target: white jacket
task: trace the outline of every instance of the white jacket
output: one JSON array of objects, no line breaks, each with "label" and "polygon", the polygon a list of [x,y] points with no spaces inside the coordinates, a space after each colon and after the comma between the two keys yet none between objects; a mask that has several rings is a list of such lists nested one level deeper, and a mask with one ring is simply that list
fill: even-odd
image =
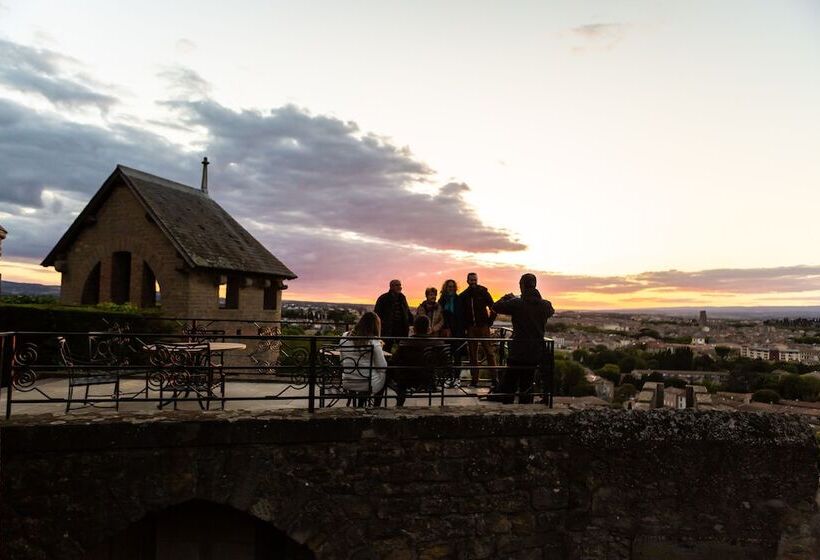
[{"label": "white jacket", "polygon": [[[345,389],[355,391],[378,393],[383,389],[386,381],[386,368],[387,364],[381,343],[378,339],[348,339],[349,333],[345,332],[340,340],[340,361],[343,369],[342,384]],[[357,347],[368,346],[372,347],[372,354],[369,350],[362,353]]]}]

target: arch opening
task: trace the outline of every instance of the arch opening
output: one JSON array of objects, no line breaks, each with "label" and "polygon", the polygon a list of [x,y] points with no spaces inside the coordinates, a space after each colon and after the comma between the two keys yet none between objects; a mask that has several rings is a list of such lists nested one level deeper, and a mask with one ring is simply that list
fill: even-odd
[{"label": "arch opening", "polygon": [[124,304],[130,301],[131,265],[131,253],[127,251],[119,251],[112,254],[111,279],[111,301],[116,304]]},{"label": "arch opening", "polygon": [[101,263],[97,262],[95,266],[91,270],[85,280],[83,286],[80,303],[84,305],[95,305],[99,303],[100,291],[100,279]]},{"label": "arch opening", "polygon": [[90,560],[247,560],[315,560],[315,555],[304,545],[300,544],[272,525],[241,511],[208,501],[192,500],[148,515],[105,541],[91,551],[87,557]]},{"label": "arch opening", "polygon": [[145,260],[143,263],[142,286],[140,303],[140,307],[147,308],[157,307],[161,305],[161,287],[153,270]]}]

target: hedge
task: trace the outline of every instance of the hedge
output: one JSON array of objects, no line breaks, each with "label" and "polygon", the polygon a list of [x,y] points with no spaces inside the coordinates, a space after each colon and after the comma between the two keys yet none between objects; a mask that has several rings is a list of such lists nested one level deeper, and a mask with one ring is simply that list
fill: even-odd
[{"label": "hedge", "polygon": [[179,332],[179,325],[154,319],[157,315],[142,312],[126,306],[64,306],[52,304],[14,304],[0,303],[0,332],[17,331],[60,332],[85,332],[110,330],[114,324],[125,327],[132,332],[162,332],[166,333]]}]

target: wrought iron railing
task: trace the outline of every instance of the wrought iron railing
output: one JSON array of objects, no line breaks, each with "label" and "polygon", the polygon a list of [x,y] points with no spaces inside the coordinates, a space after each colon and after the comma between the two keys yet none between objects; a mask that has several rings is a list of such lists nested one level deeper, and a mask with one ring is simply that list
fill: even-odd
[{"label": "wrought iron railing", "polygon": [[[231,336],[218,329],[190,329],[184,334],[113,332],[85,333],[26,332],[0,333],[0,371],[7,418],[24,404],[26,413],[51,412],[94,406],[153,408],[177,407],[185,402],[204,409],[223,408],[228,404],[237,409],[250,402],[270,402],[274,408],[303,407],[309,410],[332,406],[372,406],[400,404],[407,398],[414,405],[453,404],[462,399],[481,399],[543,403],[552,407],[554,359],[553,340],[544,339],[541,362],[531,369],[535,376],[508,393],[490,392],[500,379],[520,372],[506,367],[510,330],[497,330],[494,338],[424,338],[424,360],[407,363],[397,359],[384,366],[358,358],[354,349],[369,342],[354,336],[341,345],[339,336],[263,334]],[[470,342],[489,342],[497,365],[468,364],[466,346]],[[385,390],[380,392],[351,383],[350,374],[354,370],[370,383],[376,376],[386,376]],[[408,345],[418,345],[419,338],[395,339],[399,353]],[[479,371],[479,388],[466,387],[473,371]]]}]

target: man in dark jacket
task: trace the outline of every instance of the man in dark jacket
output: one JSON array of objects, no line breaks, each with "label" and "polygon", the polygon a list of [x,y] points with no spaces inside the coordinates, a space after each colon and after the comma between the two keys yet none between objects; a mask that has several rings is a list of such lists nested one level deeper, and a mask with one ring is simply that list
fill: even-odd
[{"label": "man in dark jacket", "polygon": [[536,277],[528,272],[520,278],[521,297],[516,297],[512,294],[504,295],[492,308],[498,314],[511,315],[513,330],[507,363],[508,367],[495,391],[498,395],[493,399],[508,404],[514,403],[514,393],[519,392],[519,404],[529,404],[533,403],[532,388],[535,371],[544,357],[545,347],[544,335],[547,319],[555,313],[550,302],[542,298],[536,287]]},{"label": "man in dark jacket", "polygon": [[390,281],[389,291],[383,294],[377,299],[374,310],[381,320],[381,335],[385,341],[385,349],[390,350],[395,342],[392,337],[407,337],[409,333],[409,327],[413,322],[414,318],[409,308],[406,298],[402,292],[402,285],[400,280],[395,279]]},{"label": "man in dark jacket", "polygon": [[[494,302],[486,287],[478,285],[478,277],[476,273],[472,272],[467,275],[468,287],[459,295],[467,338],[490,338],[490,328],[497,314],[492,310]],[[470,341],[468,345],[471,373],[471,387],[477,387],[479,378],[478,359],[478,341]],[[486,341],[481,342],[489,366],[495,368],[496,362],[493,345]]]}]

